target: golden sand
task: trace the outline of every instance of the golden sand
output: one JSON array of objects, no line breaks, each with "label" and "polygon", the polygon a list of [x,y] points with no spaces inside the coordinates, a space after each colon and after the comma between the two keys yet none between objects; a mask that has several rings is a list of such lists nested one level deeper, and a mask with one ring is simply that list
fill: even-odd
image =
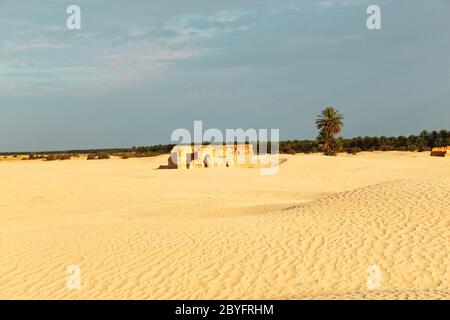
[{"label": "golden sand", "polygon": [[[450,158],[431,158],[428,153],[375,152],[334,158],[317,155],[285,156],[289,159],[280,166],[279,175],[260,177],[258,169],[217,168],[194,170],[154,170],[166,161],[168,155],[152,158],[129,159],[53,161],[0,161],[0,299],[56,299],[60,298],[79,299],[229,299],[418,298],[450,299]],[[68,265],[79,265],[81,272],[81,289],[75,290],[66,287]],[[368,290],[368,267],[377,265],[381,272],[379,289]]]}]

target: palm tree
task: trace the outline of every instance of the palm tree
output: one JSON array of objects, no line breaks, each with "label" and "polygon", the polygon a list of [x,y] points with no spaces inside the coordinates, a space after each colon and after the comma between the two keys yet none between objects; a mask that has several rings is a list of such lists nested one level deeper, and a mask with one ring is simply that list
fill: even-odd
[{"label": "palm tree", "polygon": [[330,156],[336,156],[337,152],[337,148],[335,136],[323,130],[321,132],[320,130],[318,137],[317,136],[319,150],[323,152],[325,155]]},{"label": "palm tree", "polygon": [[336,140],[336,135],[340,133],[342,129],[343,125],[343,116],[335,109],[331,107],[326,107],[316,119],[316,126],[319,130],[319,134],[317,138],[319,144],[319,148],[325,155],[330,156],[335,156],[339,148],[339,145]]},{"label": "palm tree", "polygon": [[328,107],[323,110],[316,120],[316,127],[321,131],[323,130],[333,135],[340,133],[343,126],[343,116],[337,110],[332,107]]}]

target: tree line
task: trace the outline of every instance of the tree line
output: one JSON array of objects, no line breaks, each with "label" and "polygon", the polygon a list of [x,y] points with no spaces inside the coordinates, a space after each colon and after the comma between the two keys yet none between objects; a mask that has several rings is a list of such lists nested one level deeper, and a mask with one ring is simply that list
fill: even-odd
[{"label": "tree line", "polygon": [[[288,140],[279,142],[279,152],[288,154],[303,153],[311,153],[322,152],[326,155],[333,156],[340,152],[345,152],[355,154],[362,151],[429,151],[435,147],[441,147],[450,146],[450,130],[430,131],[424,130],[418,135],[402,136],[360,137],[350,138],[336,137],[341,132],[343,125],[343,117],[338,111],[331,107],[328,107],[321,112],[316,120],[316,126],[319,132],[316,140]],[[53,160],[64,160],[81,155],[87,155],[88,160],[101,159],[106,159],[110,156],[116,156],[125,159],[135,157],[150,157],[170,153],[175,144],[159,144],[148,146],[134,146],[130,148],[97,149],[79,150],[53,151],[31,152],[20,152],[0,153],[0,156],[10,156],[27,155],[29,160],[42,159],[50,161]],[[267,148],[269,153],[272,148],[269,141]],[[259,153],[258,144],[256,143],[255,153]]]},{"label": "tree line", "polygon": [[[397,136],[385,137],[387,136],[375,137],[367,136],[363,137],[347,138],[336,138],[336,152],[343,152],[354,153],[364,151],[429,151],[435,147],[439,147],[450,146],[450,130],[430,131],[423,130],[419,135]],[[290,154],[297,153],[308,153],[323,152],[319,147],[320,143],[319,140],[289,140],[280,142],[280,153],[286,153]]]},{"label": "tree line", "polygon": [[290,141],[284,141],[280,143],[280,153],[291,153],[304,152],[308,153],[320,151],[329,156],[334,156],[339,152],[345,152],[355,154],[362,151],[429,151],[435,147],[439,147],[450,146],[450,130],[430,131],[423,130],[419,135],[388,137],[384,136],[378,137],[363,137],[347,138],[337,137],[342,130],[344,117],[340,112],[332,107],[326,107],[317,117],[315,123],[319,132],[316,140]]}]

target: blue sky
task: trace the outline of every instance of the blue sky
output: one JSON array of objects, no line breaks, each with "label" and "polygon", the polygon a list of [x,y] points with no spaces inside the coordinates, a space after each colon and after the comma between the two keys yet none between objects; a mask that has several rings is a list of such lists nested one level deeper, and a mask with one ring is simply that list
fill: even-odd
[{"label": "blue sky", "polygon": [[[425,129],[449,129],[450,118],[450,2],[446,0],[306,0],[302,1],[276,0],[221,1],[191,0],[146,1],[60,0],[22,1],[0,0],[0,151],[40,150],[129,146],[169,143],[171,132],[177,128],[192,128],[194,120],[202,120],[205,128],[279,128],[282,139],[306,139],[315,137],[314,119],[321,109],[330,105],[339,109],[345,116],[344,136],[413,134]],[[366,27],[366,8],[371,4],[378,4],[382,10],[382,30],[369,31]],[[82,29],[73,31],[66,29],[66,8],[71,4],[80,5],[82,15]]]}]

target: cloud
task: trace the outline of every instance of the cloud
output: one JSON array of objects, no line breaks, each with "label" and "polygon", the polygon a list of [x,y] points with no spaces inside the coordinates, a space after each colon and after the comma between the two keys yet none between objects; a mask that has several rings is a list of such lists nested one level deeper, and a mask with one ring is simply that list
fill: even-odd
[{"label": "cloud", "polygon": [[215,21],[221,23],[229,23],[233,22],[237,20],[246,14],[246,12],[244,11],[238,10],[240,11],[223,11],[213,15],[208,18],[208,20],[213,21]]},{"label": "cloud", "polygon": [[109,53],[101,56],[97,61],[100,65],[106,66],[112,70],[116,69],[125,70],[131,70],[141,72],[147,70],[152,70],[156,68],[161,68],[171,63],[181,60],[189,59],[194,57],[198,57],[205,53],[200,50],[173,50],[161,48],[149,48],[146,50],[140,50],[136,51],[128,50],[124,50],[120,52]]},{"label": "cloud", "polygon": [[139,37],[143,36],[148,32],[148,28],[146,27],[139,26],[135,25],[126,25],[125,28],[128,34],[128,36],[133,38],[135,37]]},{"label": "cloud", "polygon": [[64,43],[58,43],[47,41],[31,41],[33,42],[25,43],[21,43],[7,42],[1,50],[2,51],[6,53],[13,53],[21,51],[26,51],[42,49],[66,49],[71,47],[71,45]]},{"label": "cloud", "polygon": [[[269,33],[253,32],[253,37],[262,37],[278,43],[279,50],[283,50],[281,38],[276,33],[280,31],[280,27],[273,28],[276,23],[283,24],[283,20],[299,7],[309,6],[350,5],[361,2],[357,0],[327,1],[306,1],[301,3],[288,1],[281,3],[270,0],[258,1],[258,6],[237,2],[226,9],[214,5],[200,6],[201,9],[185,7],[183,12],[162,17],[139,15],[126,17],[113,10],[107,13],[92,9],[82,4],[82,18],[87,19],[80,32],[70,32],[65,29],[63,16],[57,20],[62,24],[55,24],[55,20],[37,21],[32,17],[22,16],[18,14],[16,18],[2,16],[0,20],[0,36],[4,39],[0,49],[4,63],[16,76],[14,83],[19,93],[21,83],[36,83],[36,91],[42,91],[42,85],[52,86],[55,82],[42,82],[34,80],[45,73],[59,79],[69,90],[83,83],[90,87],[96,80],[107,82],[111,79],[141,77],[145,73],[167,70],[181,63],[193,61],[204,64],[220,64],[221,57],[228,63],[240,65],[249,60],[233,61],[245,54],[245,50],[254,53],[262,61],[264,54],[273,53],[274,48],[265,48],[262,42],[252,47],[256,40],[250,36],[253,29],[270,27]],[[349,36],[323,37],[305,36],[292,39],[299,44],[331,44],[353,39]],[[95,69],[94,73],[82,73],[87,68]],[[113,17],[120,17],[121,21],[119,25]],[[247,32],[245,43],[241,35]],[[28,66],[39,66],[38,70]],[[8,11],[13,12],[11,5]],[[286,38],[292,38],[287,33]],[[92,12],[96,14],[94,20]]]}]

